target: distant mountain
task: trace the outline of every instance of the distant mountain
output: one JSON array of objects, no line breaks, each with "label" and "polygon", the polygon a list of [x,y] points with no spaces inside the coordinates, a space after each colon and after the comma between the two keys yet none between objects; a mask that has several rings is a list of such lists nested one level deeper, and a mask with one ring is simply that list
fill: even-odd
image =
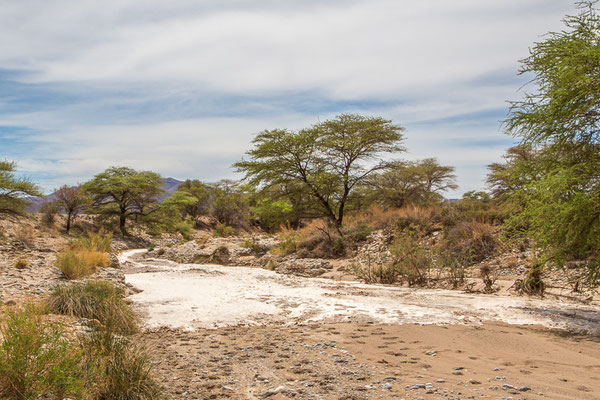
[{"label": "distant mountain", "polygon": [[[33,213],[38,212],[41,208],[42,204],[56,200],[56,192],[55,192],[45,197],[31,197],[27,199],[29,203],[26,209],[27,212]],[[166,193],[160,196],[159,199],[161,202],[175,192],[177,189],[183,182],[174,178],[169,177],[163,179],[163,183],[162,187]]]}]

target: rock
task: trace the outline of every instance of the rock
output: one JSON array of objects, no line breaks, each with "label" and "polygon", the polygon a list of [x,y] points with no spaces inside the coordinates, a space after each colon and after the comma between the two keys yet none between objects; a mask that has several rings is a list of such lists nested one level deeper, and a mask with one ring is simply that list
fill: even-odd
[{"label": "rock", "polygon": [[435,381],[437,382],[435,383],[443,383],[447,382],[443,379],[439,379]]},{"label": "rock", "polygon": [[417,384],[410,387],[411,390],[422,389],[426,389],[426,385],[424,384]]},{"label": "rock", "polygon": [[514,386],[507,384],[503,384],[502,387],[503,390],[514,390],[515,388]]},{"label": "rock", "polygon": [[481,382],[474,379],[471,379],[469,382],[474,385],[478,385],[482,383]]},{"label": "rock", "polygon": [[111,268],[120,269],[121,267],[119,260],[116,254],[112,253],[109,253],[110,266]]},{"label": "rock", "polygon": [[227,386],[226,386],[221,387],[225,390],[230,391],[234,391],[235,389],[231,387]]},{"label": "rock", "polygon": [[8,306],[12,306],[16,305],[16,301],[14,300],[8,300],[4,302],[4,305]]},{"label": "rock", "polygon": [[265,398],[273,396],[282,392],[286,390],[284,386],[280,386],[275,389],[270,389],[265,392],[260,396],[264,398]]},{"label": "rock", "polygon": [[392,385],[390,383],[386,383],[382,385],[381,388],[387,390],[392,390]]},{"label": "rock", "polygon": [[531,388],[527,386],[522,386],[524,387],[519,387],[517,390],[521,392],[531,391],[532,390]]},{"label": "rock", "polygon": [[455,367],[454,370],[457,371],[464,370],[464,367],[460,366],[462,367]]}]

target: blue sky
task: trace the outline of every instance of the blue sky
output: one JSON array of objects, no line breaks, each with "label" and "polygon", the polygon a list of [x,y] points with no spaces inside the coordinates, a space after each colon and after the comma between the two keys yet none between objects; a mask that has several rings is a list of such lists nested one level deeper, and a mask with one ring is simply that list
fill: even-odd
[{"label": "blue sky", "polygon": [[46,192],[61,185],[83,182],[112,164],[152,170],[180,179],[197,178],[209,181],[237,177],[229,166],[244,155],[254,134],[264,129],[281,128],[298,129],[342,113],[352,112],[385,117],[406,128],[406,153],[396,157],[412,159],[436,157],[444,164],[456,167],[460,189],[447,195],[455,198],[465,191],[483,189],[487,163],[498,161],[513,139],[502,134],[500,123],[508,109],[506,101],[518,99],[526,77],[517,76],[519,61],[545,32],[561,29],[564,15],[574,12],[574,4],[565,0],[469,0],[414,2],[393,0],[279,1],[272,0],[190,1],[127,0],[111,3],[81,0],[32,1],[0,0],[0,125],[0,157],[17,161],[20,172],[39,182]]}]

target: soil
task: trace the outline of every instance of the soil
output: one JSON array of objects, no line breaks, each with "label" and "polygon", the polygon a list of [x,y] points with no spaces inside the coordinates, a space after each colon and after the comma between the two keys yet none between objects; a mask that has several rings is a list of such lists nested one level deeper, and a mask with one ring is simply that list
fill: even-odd
[{"label": "soil", "polygon": [[598,337],[579,336],[534,326],[517,326],[498,323],[487,323],[481,326],[389,325],[345,323],[341,324],[317,324],[288,326],[273,324],[255,327],[227,327],[214,330],[202,329],[191,331],[163,328],[152,330],[143,335],[142,339],[154,352],[158,374],[174,398],[193,399],[430,399],[501,399],[598,399],[600,391],[600,349]]}]

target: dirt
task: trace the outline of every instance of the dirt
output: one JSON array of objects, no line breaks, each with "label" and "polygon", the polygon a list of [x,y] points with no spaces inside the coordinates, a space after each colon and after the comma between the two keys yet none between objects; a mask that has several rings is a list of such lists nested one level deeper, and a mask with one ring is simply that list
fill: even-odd
[{"label": "dirt", "polygon": [[389,325],[346,323],[342,324],[317,324],[288,326],[273,324],[255,327],[228,327],[212,330],[185,331],[160,328],[144,334],[142,339],[154,352],[158,374],[174,398],[205,399],[257,399],[261,398],[282,399],[439,399],[509,398],[519,399],[598,399],[600,391],[600,348],[597,337],[571,335],[534,326],[524,327],[489,322],[481,326]]},{"label": "dirt", "polygon": [[[153,350],[159,377],[174,398],[207,399],[286,399],[422,399],[433,398],[466,399],[477,398],[533,399],[597,399],[600,392],[600,308],[573,303],[495,295],[477,295],[455,291],[412,289],[281,275],[258,268],[184,264],[144,258],[141,250],[122,253],[121,258],[127,280],[144,291],[131,297],[137,307],[144,312],[149,328],[140,338]],[[588,334],[574,334],[568,330],[587,330]],[[518,325],[525,323],[546,325]]]}]

